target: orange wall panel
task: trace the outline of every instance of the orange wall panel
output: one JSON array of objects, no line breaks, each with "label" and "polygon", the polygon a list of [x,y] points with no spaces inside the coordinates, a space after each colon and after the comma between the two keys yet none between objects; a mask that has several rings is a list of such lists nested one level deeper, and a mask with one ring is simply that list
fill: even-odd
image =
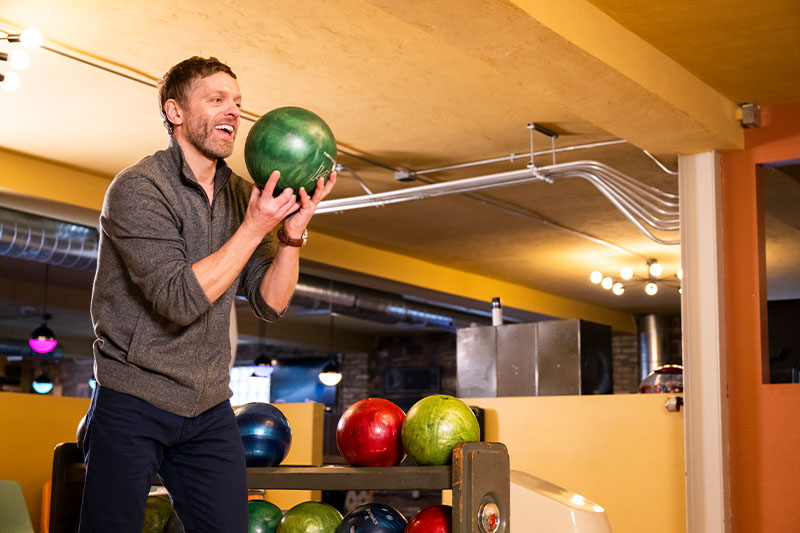
[{"label": "orange wall panel", "polygon": [[800,463],[797,459],[800,446],[800,384],[763,384],[767,361],[766,342],[766,285],[763,241],[763,214],[760,210],[761,191],[757,165],[766,163],[800,158],[800,102],[769,107],[762,110],[762,127],[745,131],[745,150],[722,155],[723,240],[725,273],[725,322],[726,332],[729,412],[732,527],[733,533],[800,531],[800,507],[796,506],[797,481],[800,477]]}]

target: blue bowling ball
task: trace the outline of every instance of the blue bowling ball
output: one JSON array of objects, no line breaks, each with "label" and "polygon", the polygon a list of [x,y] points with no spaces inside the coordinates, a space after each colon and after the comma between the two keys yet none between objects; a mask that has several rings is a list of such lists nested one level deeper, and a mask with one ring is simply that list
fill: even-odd
[{"label": "blue bowling ball", "polygon": [[407,521],[400,512],[388,505],[376,503],[367,503],[356,508],[345,516],[336,533],[402,533],[407,525]]},{"label": "blue bowling ball", "polygon": [[237,407],[234,411],[236,419],[245,450],[246,467],[265,467],[278,466],[286,456],[290,448],[292,439],[291,428],[285,416],[278,408],[266,403],[254,402]]}]

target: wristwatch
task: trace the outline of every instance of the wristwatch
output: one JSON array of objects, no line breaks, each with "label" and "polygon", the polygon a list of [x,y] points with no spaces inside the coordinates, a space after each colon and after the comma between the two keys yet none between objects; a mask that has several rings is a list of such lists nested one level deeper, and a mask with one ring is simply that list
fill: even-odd
[{"label": "wristwatch", "polygon": [[282,225],[277,233],[277,237],[279,241],[283,244],[287,246],[296,247],[302,247],[306,245],[308,235],[307,230],[304,229],[303,233],[299,239],[293,239],[289,237],[286,233],[285,229]]}]

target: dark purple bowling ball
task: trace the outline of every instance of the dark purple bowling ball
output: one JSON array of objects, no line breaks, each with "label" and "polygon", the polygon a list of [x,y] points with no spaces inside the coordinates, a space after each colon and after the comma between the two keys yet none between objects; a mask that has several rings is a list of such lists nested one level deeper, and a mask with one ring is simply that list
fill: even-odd
[{"label": "dark purple bowling ball", "polygon": [[246,467],[265,467],[278,466],[287,455],[291,445],[292,435],[289,423],[285,416],[278,408],[266,403],[253,402],[237,407],[234,411],[236,419],[245,450]]},{"label": "dark purple bowling ball", "polygon": [[402,533],[406,526],[407,522],[401,513],[392,507],[387,505],[376,503],[369,503],[356,508],[345,516],[342,522],[339,526],[337,533]]}]

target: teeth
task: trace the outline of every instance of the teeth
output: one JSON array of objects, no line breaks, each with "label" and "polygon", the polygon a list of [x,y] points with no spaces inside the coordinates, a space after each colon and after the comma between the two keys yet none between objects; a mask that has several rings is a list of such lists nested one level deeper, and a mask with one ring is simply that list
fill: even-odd
[{"label": "teeth", "polygon": [[215,128],[215,129],[227,131],[228,133],[232,133],[233,131],[233,127],[229,125],[217,125]]}]

